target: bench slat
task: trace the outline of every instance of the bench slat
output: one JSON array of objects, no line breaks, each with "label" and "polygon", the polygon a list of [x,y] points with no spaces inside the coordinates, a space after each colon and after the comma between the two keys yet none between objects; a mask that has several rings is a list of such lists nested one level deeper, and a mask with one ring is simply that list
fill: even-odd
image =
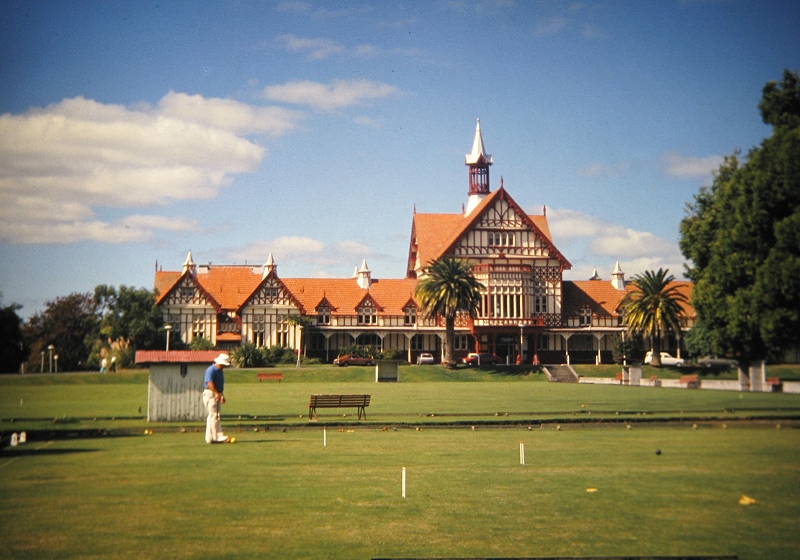
[{"label": "bench slat", "polygon": [[317,416],[316,408],[345,408],[356,407],[358,410],[358,418],[361,419],[366,416],[365,407],[369,406],[371,395],[311,395],[309,403],[309,419]]}]

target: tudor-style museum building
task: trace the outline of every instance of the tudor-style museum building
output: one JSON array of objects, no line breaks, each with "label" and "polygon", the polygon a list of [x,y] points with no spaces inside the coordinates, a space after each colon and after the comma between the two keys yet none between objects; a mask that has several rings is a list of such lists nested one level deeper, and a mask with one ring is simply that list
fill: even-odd
[{"label": "tudor-style museum building", "polygon": [[[330,363],[341,349],[355,345],[400,351],[413,363],[421,352],[430,352],[440,361],[445,337],[444,322],[424,320],[414,293],[418,279],[424,276],[429,263],[443,256],[453,256],[471,263],[474,276],[485,288],[477,317],[457,319],[454,355],[457,359],[477,351],[494,353],[513,364],[519,354],[522,362],[563,363],[611,362],[613,346],[624,330],[618,306],[628,287],[618,262],[610,279],[600,279],[597,274],[585,281],[564,281],[562,275],[572,266],[551,239],[546,215],[528,215],[502,186],[492,192],[488,175],[493,156],[486,154],[478,121],[471,153],[466,156],[468,171],[468,197],[462,214],[435,214],[414,212],[405,278],[395,279],[373,278],[365,260],[357,267],[352,278],[282,278],[271,253],[263,266],[194,264],[190,251],[180,271],[155,271],[157,303],[173,335],[188,343],[197,336],[209,339],[221,349],[231,350],[245,341],[259,346],[285,346]],[[299,314],[311,321],[309,327],[298,329],[288,317]],[[691,327],[696,317],[692,308],[685,306],[684,330]],[[665,348],[674,353],[680,341],[670,340]],[[676,282],[689,297],[690,282]]]}]

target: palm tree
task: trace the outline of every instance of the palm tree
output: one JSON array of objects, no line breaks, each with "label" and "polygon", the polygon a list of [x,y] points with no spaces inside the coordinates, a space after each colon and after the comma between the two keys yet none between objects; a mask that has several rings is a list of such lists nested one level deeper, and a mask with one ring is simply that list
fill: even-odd
[{"label": "palm tree", "polygon": [[447,368],[455,368],[453,356],[455,318],[459,312],[466,313],[471,317],[475,317],[480,304],[483,285],[474,278],[470,267],[466,261],[445,256],[430,263],[429,267],[415,288],[415,295],[419,302],[426,318],[443,317],[445,321],[446,335],[444,363]]},{"label": "palm tree", "polygon": [[683,313],[681,303],[688,303],[686,296],[678,290],[678,286],[674,284],[670,285],[675,279],[668,270],[660,269],[656,272],[647,271],[634,277],[632,281],[633,289],[624,296],[620,304],[628,331],[634,335],[638,334],[650,338],[652,350],[652,365],[660,366],[661,341],[669,332],[680,333],[680,319]]}]

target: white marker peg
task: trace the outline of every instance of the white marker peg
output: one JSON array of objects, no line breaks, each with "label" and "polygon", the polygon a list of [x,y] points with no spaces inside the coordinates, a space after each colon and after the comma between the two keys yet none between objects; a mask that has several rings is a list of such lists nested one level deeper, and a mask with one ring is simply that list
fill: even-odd
[{"label": "white marker peg", "polygon": [[18,445],[18,435],[17,433],[13,433],[11,437],[11,441],[10,444],[13,448],[14,447]]},{"label": "white marker peg", "polygon": [[525,465],[525,453],[524,442],[520,442],[520,463],[521,465]]},{"label": "white marker peg", "polygon": [[406,469],[404,466],[402,469],[402,479],[401,486],[402,494],[402,498],[406,499]]},{"label": "white marker peg", "polygon": [[25,431],[24,431],[20,433],[19,438],[19,443],[26,443],[27,439],[27,435]]},{"label": "white marker peg", "polygon": [[323,446],[326,447],[327,445],[327,437],[326,428],[323,428]]}]

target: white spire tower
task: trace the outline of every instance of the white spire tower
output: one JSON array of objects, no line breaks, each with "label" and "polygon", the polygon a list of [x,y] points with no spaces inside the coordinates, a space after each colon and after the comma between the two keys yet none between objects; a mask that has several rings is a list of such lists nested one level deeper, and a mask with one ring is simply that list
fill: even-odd
[{"label": "white spire tower", "polygon": [[469,183],[468,200],[465,215],[469,215],[486,195],[490,193],[489,170],[489,166],[493,164],[493,160],[491,154],[486,154],[483,142],[480,125],[480,120],[478,119],[471,153],[465,155],[465,163],[469,168]]}]

